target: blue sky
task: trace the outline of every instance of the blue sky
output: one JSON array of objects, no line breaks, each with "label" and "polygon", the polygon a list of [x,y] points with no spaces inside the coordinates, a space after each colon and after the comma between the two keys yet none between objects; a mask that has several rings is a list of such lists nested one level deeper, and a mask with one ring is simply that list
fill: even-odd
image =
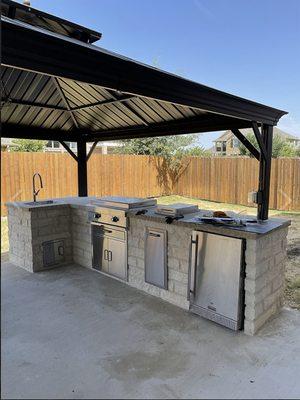
[{"label": "blue sky", "polygon": [[[31,0],[32,6],[102,32],[103,36],[97,45],[210,86],[256,101],[288,111],[288,116],[282,118],[279,127],[300,137],[300,0]],[[208,148],[212,139],[218,136],[218,132],[200,136],[200,142]]]}]

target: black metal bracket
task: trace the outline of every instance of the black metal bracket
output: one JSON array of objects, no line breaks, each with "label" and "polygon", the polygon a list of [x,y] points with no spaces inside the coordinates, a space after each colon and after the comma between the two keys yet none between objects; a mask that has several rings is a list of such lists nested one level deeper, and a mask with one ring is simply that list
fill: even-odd
[{"label": "black metal bracket", "polygon": [[61,141],[60,142],[61,144],[67,151],[75,160],[76,161],[78,161],[78,157],[77,156],[70,148],[65,142]]},{"label": "black metal bracket", "polygon": [[86,160],[87,158],[87,162],[88,161],[92,154],[94,150],[98,143],[98,141],[95,141],[91,147],[88,154],[87,155]]},{"label": "black metal bracket", "polygon": [[250,142],[240,131],[239,129],[231,129],[232,132],[240,141],[251,153],[257,160],[260,160],[261,156],[260,157],[260,153]]},{"label": "black metal bracket", "polygon": [[264,158],[266,161],[267,157],[267,154],[265,146],[263,142],[263,141],[262,137],[259,131],[257,122],[253,121],[252,122],[252,128],[260,149],[261,154]]}]

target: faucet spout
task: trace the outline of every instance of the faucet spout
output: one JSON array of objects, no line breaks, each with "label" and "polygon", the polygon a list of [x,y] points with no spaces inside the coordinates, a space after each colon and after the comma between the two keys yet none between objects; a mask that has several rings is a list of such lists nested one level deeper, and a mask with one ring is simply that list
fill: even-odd
[{"label": "faucet spout", "polygon": [[[38,194],[43,187],[43,184],[41,175],[39,173],[35,173],[33,176],[33,201],[36,202],[36,199]],[[36,189],[35,182],[35,178],[38,177],[40,182],[40,187],[37,191]]]}]

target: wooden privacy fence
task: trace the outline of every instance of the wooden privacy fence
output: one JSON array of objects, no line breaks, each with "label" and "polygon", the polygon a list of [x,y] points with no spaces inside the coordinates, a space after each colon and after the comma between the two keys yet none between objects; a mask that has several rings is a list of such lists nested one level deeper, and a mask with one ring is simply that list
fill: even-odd
[{"label": "wooden privacy fence", "polygon": [[[162,159],[146,156],[120,155],[105,155],[93,154],[88,163],[89,195],[117,195],[142,197],[175,194],[213,201],[247,205],[248,191],[257,190],[258,182],[258,161],[248,158],[203,158],[193,157],[183,161],[183,167],[177,179],[171,179],[166,169],[162,167]],[[38,171],[43,177],[44,188],[39,195],[40,199],[70,196],[77,196],[77,164],[68,154],[40,153],[15,153],[1,152],[1,209],[2,215],[6,214],[5,202],[28,200],[32,200],[32,175]],[[272,166],[270,201],[270,208],[289,211],[300,211],[300,159],[282,158],[284,159],[273,159]]]}]

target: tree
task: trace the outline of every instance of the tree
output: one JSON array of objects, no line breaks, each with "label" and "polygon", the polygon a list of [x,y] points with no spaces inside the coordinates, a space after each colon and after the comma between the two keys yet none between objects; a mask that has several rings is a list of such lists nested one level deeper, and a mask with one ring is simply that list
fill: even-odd
[{"label": "tree", "polygon": [[[154,156],[152,160],[155,164],[158,174],[157,179],[164,187],[165,194],[168,194],[180,176],[184,171],[189,163],[188,156],[191,155],[192,148],[189,147],[196,142],[197,135],[172,135],[170,136],[149,138],[122,140],[122,146],[116,149],[116,153]],[[200,147],[198,147],[198,151],[200,152]],[[201,148],[202,152],[205,150]]]},{"label": "tree", "polygon": [[[273,158],[284,157],[294,157],[298,156],[297,148],[296,150],[292,145],[279,135],[274,135],[273,137],[272,156]],[[247,134],[246,137],[253,146],[259,150],[259,145],[258,147],[257,141],[254,135],[255,134]],[[240,155],[254,157],[244,145],[240,144],[240,152],[242,154]]]},{"label": "tree", "polygon": [[142,155],[161,156],[166,158],[170,158],[182,156],[186,153],[187,147],[192,145],[196,140],[196,135],[170,135],[172,136],[158,137],[148,138],[134,139],[130,139],[122,140],[122,146],[116,149],[117,153],[129,154]]},{"label": "tree", "polygon": [[204,147],[200,145],[201,146],[195,146],[185,150],[185,154],[186,156],[197,157],[211,157],[211,151],[204,148]]},{"label": "tree", "polygon": [[43,151],[47,141],[40,140],[20,139],[16,139],[11,142],[16,146],[11,147],[11,151],[18,152],[39,152]]}]

